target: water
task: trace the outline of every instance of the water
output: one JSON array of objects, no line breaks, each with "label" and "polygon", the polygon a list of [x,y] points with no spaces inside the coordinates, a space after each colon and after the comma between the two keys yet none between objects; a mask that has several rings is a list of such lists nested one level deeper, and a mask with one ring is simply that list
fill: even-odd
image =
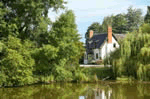
[{"label": "water", "polygon": [[20,87],[12,88],[0,88],[0,99],[150,99],[150,84],[146,84],[142,83],[143,84],[131,83],[133,84],[123,83],[105,82],[101,83],[94,84],[96,83],[89,84],[81,83],[83,84],[67,83],[48,84],[46,85],[36,85]]}]

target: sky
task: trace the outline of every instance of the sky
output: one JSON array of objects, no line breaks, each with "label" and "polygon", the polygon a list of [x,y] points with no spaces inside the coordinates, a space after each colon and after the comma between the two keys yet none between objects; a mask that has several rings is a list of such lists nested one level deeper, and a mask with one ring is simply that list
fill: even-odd
[{"label": "sky", "polygon": [[[121,13],[127,13],[127,10],[129,6],[134,6],[132,7],[138,9],[138,8],[142,9],[143,15],[144,16],[146,14],[147,10],[147,6],[150,5],[150,0],[64,0],[68,2],[65,6],[69,9],[74,11],[76,17],[76,21],[78,32],[81,36],[81,40],[79,41],[85,42],[85,34],[87,30],[88,26],[89,26],[94,22],[100,22],[98,23],[102,24],[104,17],[109,16],[113,14],[114,15]],[[49,18],[53,21],[55,21],[63,11],[61,10],[60,10],[56,13],[49,10],[49,15],[48,13]]]}]

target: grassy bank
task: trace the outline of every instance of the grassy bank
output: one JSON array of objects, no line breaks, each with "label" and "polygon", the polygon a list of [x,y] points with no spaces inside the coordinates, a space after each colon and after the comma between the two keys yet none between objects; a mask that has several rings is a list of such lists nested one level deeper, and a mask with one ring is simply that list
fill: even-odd
[{"label": "grassy bank", "polygon": [[112,69],[108,67],[87,67],[89,68],[84,68],[88,73],[89,75],[93,75],[97,77],[99,81],[100,80],[104,80],[106,78],[110,79],[114,79]]}]

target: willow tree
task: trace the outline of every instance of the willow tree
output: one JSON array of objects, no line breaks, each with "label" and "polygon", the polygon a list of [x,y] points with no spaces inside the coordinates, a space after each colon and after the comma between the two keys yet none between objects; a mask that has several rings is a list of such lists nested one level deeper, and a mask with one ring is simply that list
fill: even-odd
[{"label": "willow tree", "polygon": [[110,58],[110,62],[112,65],[113,70],[114,74],[114,76],[118,77],[124,76],[133,77],[140,80],[150,80],[149,70],[150,68],[150,60],[149,62],[150,56],[150,49],[149,51],[150,43],[150,35],[147,33],[145,33],[140,30],[138,32],[134,32],[127,34],[126,38],[124,39],[120,45],[120,48],[115,51],[116,52],[111,53]]}]

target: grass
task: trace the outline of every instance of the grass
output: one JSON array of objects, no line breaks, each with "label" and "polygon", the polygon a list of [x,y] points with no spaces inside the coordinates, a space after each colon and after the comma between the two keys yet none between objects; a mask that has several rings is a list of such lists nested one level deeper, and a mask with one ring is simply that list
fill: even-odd
[{"label": "grass", "polygon": [[93,77],[96,77],[100,80],[105,79],[103,78],[110,77],[108,78],[113,79],[113,73],[111,68],[107,67],[89,67],[85,69],[89,69],[88,70],[89,75],[96,75]]}]

